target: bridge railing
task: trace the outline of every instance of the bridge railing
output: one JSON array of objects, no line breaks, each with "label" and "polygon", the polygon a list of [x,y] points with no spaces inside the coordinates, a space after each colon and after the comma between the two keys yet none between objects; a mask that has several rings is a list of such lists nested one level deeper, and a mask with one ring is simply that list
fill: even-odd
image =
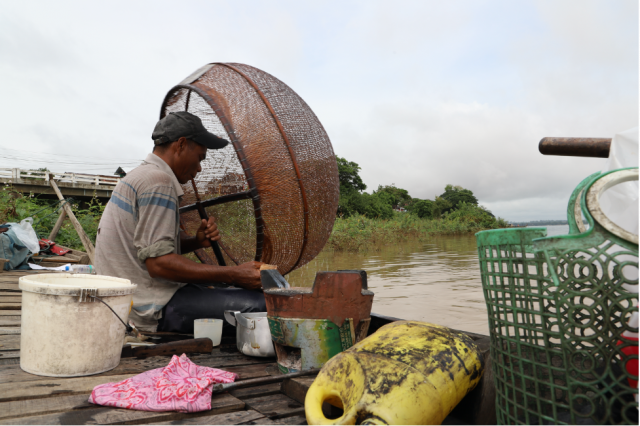
[{"label": "bridge railing", "polygon": [[36,184],[41,180],[43,184],[48,185],[51,178],[57,182],[70,183],[89,184],[103,186],[116,186],[121,179],[118,177],[113,177],[76,173],[61,173],[46,171],[12,168],[0,168],[0,179],[11,179],[15,182],[26,179],[31,180]]}]

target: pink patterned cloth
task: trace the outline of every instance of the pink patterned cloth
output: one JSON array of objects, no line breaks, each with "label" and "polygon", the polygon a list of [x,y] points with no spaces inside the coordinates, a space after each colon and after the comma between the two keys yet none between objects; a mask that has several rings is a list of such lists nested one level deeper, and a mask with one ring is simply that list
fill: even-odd
[{"label": "pink patterned cloth", "polygon": [[174,355],[168,365],[163,368],[154,369],[117,383],[108,383],[96,386],[93,390],[89,399],[90,403],[106,406],[147,411],[176,411],[185,413],[211,410],[212,385],[216,383],[230,383],[235,381],[237,374],[213,368],[195,365],[184,353],[181,357]]}]

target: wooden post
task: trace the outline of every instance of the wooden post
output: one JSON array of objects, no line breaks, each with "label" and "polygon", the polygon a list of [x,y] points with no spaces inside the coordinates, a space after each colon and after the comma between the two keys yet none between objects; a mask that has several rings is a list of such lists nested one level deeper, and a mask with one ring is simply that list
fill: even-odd
[{"label": "wooden post", "polygon": [[51,241],[55,241],[55,239],[67,215],[66,211],[63,207],[60,214],[60,215],[51,232],[48,239]]},{"label": "wooden post", "polygon": [[[63,207],[71,222],[79,236],[87,253],[88,254],[92,264],[94,264],[95,258],[95,251],[94,247],[89,238],[78,221],[73,213],[71,208],[68,203],[64,202]],[[65,201],[65,200],[54,180],[52,179],[50,183],[52,187],[61,201]]]}]

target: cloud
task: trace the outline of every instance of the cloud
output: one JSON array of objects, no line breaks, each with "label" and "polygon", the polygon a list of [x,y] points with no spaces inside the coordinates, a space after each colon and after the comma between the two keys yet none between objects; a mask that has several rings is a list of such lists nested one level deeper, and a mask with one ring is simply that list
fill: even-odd
[{"label": "cloud", "polygon": [[409,190],[414,197],[434,198],[448,182],[470,188],[497,215],[514,220],[563,218],[565,200],[578,181],[603,166],[601,160],[541,156],[536,147],[542,136],[609,136],[638,124],[638,4],[632,1],[529,1],[515,2],[499,0],[453,2],[400,1],[393,7],[380,1],[300,2],[158,1],[96,3],[75,1],[4,3],[0,23],[0,114],[5,117],[3,146],[35,152],[50,152],[99,158],[142,159],[150,149],[150,135],[166,91],[205,62],[242,62],[261,68],[287,83],[314,109],[332,140],[336,153],[362,165],[362,175],[370,190],[392,183]]}]

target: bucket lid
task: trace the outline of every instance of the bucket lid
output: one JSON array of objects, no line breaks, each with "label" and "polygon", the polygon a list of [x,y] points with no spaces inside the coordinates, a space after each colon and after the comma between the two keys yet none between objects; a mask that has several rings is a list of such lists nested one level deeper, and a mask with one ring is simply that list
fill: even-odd
[{"label": "bucket lid", "polygon": [[96,289],[99,297],[127,295],[133,293],[138,285],[130,283],[130,280],[107,276],[98,275],[82,274],[49,273],[45,274],[26,275],[19,278],[19,288],[24,291],[42,294],[58,295],[79,296],[81,289]]}]

